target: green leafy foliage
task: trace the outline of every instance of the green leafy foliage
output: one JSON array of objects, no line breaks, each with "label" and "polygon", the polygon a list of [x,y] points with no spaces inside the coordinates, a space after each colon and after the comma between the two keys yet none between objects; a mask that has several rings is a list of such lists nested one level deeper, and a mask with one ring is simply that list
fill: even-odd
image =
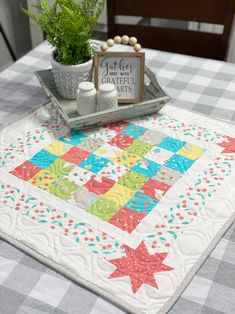
[{"label": "green leafy foliage", "polygon": [[21,6],[22,11],[29,17],[35,21],[36,21],[43,31],[49,43],[55,48],[54,57],[57,62],[66,65],[72,65],[84,63],[89,60],[93,52],[93,50],[90,42],[93,32],[93,27],[97,22],[98,19],[104,8],[105,0],[83,0],[81,4],[77,3],[76,0],[55,0],[51,6],[46,0],[40,0],[40,5],[33,5],[36,9],[38,13],[32,13]]}]

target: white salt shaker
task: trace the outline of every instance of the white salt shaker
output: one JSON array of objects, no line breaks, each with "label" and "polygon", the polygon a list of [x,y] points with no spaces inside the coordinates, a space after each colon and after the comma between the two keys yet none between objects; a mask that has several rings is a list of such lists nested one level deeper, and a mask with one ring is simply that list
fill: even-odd
[{"label": "white salt shaker", "polygon": [[115,86],[112,84],[106,83],[108,84],[104,84],[100,85],[97,95],[97,101],[98,111],[102,111],[110,109],[115,108],[118,106],[118,95]]},{"label": "white salt shaker", "polygon": [[79,115],[87,115],[96,112],[96,90],[93,83],[91,82],[83,82],[79,84],[77,92],[77,111]]}]

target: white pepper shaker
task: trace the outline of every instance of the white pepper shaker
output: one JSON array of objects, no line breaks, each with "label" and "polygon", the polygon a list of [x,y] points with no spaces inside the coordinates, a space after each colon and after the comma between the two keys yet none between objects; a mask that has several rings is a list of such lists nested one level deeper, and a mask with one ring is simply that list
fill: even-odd
[{"label": "white pepper shaker", "polygon": [[107,83],[105,84],[100,85],[97,95],[97,101],[98,111],[102,111],[115,108],[118,106],[118,96],[117,91],[114,85],[112,84]]},{"label": "white pepper shaker", "polygon": [[97,108],[96,99],[96,90],[93,83],[91,82],[81,82],[78,87],[77,94],[77,111],[79,115],[87,115],[96,112]]}]

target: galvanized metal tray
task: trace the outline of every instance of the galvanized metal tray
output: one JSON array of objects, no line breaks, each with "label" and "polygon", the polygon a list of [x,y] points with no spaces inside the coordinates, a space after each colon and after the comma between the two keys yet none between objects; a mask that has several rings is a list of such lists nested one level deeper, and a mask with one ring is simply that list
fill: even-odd
[{"label": "galvanized metal tray", "polygon": [[51,100],[56,106],[68,125],[73,129],[82,129],[96,127],[108,123],[136,117],[149,114],[156,113],[171,99],[163,90],[160,86],[154,73],[149,68],[145,67],[145,82],[146,80],[144,101],[140,103],[131,105],[121,105],[116,108],[98,112],[84,116],[79,116],[76,110],[76,100],[70,100],[62,98],[57,92],[52,71],[51,69],[38,71],[35,73],[44,90]]}]

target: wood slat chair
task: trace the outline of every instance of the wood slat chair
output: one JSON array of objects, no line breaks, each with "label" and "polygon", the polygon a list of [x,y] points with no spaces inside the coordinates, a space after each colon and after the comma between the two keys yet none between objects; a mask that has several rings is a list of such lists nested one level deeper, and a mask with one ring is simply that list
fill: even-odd
[{"label": "wood slat chair", "polygon": [[[125,34],[135,36],[138,38],[140,44],[145,47],[208,58],[223,60],[225,59],[235,10],[235,0],[107,0],[108,22],[108,36],[112,38],[116,35],[123,35]],[[209,33],[207,32],[193,31],[185,29],[175,29],[163,27],[154,27],[137,24],[138,25],[128,25],[128,16],[155,18],[184,21],[192,21],[202,23],[218,24],[224,26],[222,34]],[[118,24],[116,21],[116,16],[125,16],[127,21],[125,24]]]}]

